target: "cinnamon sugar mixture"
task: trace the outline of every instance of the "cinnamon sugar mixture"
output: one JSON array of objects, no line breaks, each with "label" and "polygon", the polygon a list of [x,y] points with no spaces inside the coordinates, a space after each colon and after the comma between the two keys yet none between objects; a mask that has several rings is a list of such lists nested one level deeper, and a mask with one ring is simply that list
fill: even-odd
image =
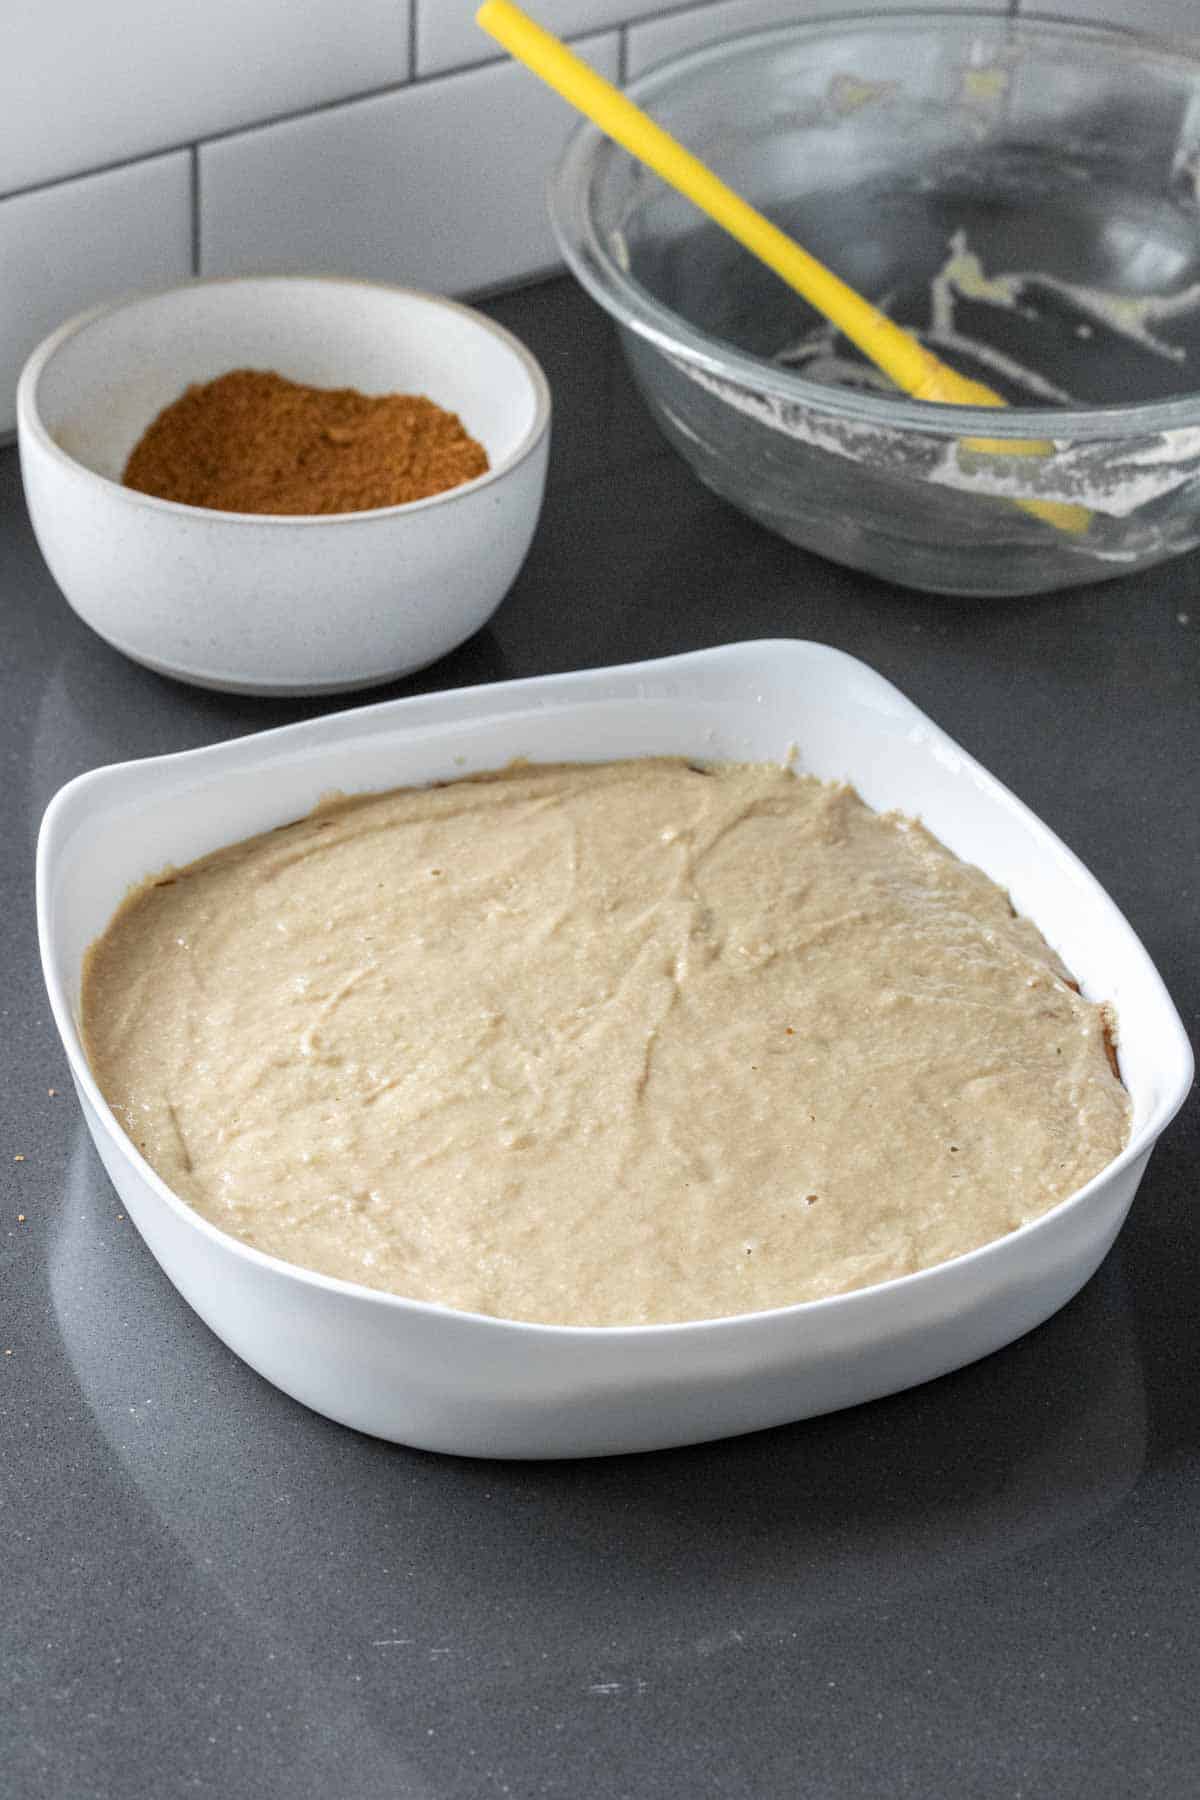
[{"label": "cinnamon sugar mixture", "polygon": [[405,504],[444,492],[486,472],[489,457],[456,417],[424,396],[400,394],[369,396],[352,389],[323,389],[293,382],[274,372],[240,369],[191,387],[157,416],[134,448],[124,471],[124,485],[154,496],[209,509],[284,515],[337,514]]}]

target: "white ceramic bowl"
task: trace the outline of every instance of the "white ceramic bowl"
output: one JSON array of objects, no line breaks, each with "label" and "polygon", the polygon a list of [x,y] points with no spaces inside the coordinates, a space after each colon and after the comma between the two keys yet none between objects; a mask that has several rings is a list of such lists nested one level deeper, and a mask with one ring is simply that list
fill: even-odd
[{"label": "white ceramic bowl", "polygon": [[[1076,858],[1019,802],[883,679],[847,655],[812,643],[742,644],[656,662],[417,697],[362,709],[192,752],[97,770],[68,783],[47,809],[38,850],[39,929],[47,988],[89,1130],[127,1210],[170,1279],[217,1335],[271,1381],[321,1413],[367,1432],[424,1448],[490,1456],[555,1457],[664,1448],[767,1427],[875,1398],[952,1370],[1011,1341],[1052,1315],[1093,1273],[1123,1221],[1155,1140],[1183,1101],[1193,1075],[1189,1043],[1160,978],[1127,922]],[[1132,1134],[1126,1150],[1084,1189],[1032,1224],[948,1264],[844,1296],[716,1321],[639,1327],[577,1328],[506,1321],[407,1300],[299,1269],[227,1237],[179,1200],[141,1158],[101,1097],[83,1055],[76,1018],[83,955],[130,886],[157,870],[298,817],[330,790],[374,790],[493,768],[520,754],[540,761],[676,753],[713,759],[779,759],[795,743],[803,770],[852,780],[872,806],[913,811],[958,854],[982,866],[1039,925],[1091,997],[1112,999],[1119,1016],[1121,1073],[1133,1100]]]},{"label": "white ceramic bowl", "polygon": [[[92,310],[57,329],[29,358],[18,385],[17,415],[22,474],[35,534],[52,573],[74,610],[110,644],[153,669],[202,686],[262,694],[326,693],[379,683],[427,665],[475,632],[500,604],[526,555],[540,512],[549,442],[550,393],[537,361],[511,334],[465,305],[413,290],[340,278],[273,276],[195,282]],[[422,393],[458,416],[489,453],[490,471],[455,490],[407,505],[354,514],[286,517],[220,512],[160,500],[121,486],[124,463],[145,427],[188,386],[238,367],[270,369],[311,385]]]}]

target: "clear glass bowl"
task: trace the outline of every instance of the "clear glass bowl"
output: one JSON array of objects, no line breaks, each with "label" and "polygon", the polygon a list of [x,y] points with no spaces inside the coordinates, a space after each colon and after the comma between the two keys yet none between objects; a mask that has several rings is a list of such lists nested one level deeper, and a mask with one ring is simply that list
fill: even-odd
[{"label": "clear glass bowl", "polygon": [[[1143,569],[1200,543],[1200,53],[1128,33],[1031,17],[925,11],[810,22],[731,40],[669,63],[630,85],[630,95],[739,191],[956,367],[1004,393],[1006,410],[932,406],[899,396],[774,275],[588,123],[575,131],[551,183],[551,214],[569,267],[618,324],[634,378],[664,434],[710,488],[788,539],[837,561],[919,589],[985,596],[1033,593]],[[1065,530],[1018,503],[1046,499],[1083,509],[1084,530]]]}]

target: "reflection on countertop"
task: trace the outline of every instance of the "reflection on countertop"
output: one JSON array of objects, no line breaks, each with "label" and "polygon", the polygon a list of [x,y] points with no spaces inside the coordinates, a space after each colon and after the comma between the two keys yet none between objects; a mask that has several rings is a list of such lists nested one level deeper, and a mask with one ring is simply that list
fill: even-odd
[{"label": "reflection on countertop", "polygon": [[[575,1464],[474,1464],[373,1444],[307,1413],[247,1369],[185,1307],[126,1220],[81,1125],[75,1133],[64,1205],[51,1245],[50,1290],[63,1343],[89,1411],[154,1522],[275,1641],[323,1658],[339,1635],[348,1654],[402,1610],[424,1620],[450,1608],[459,1621],[456,1654],[490,1667],[516,1642],[571,1636],[570,1663],[648,1668],[788,1635],[797,1596],[777,1579],[781,1560],[801,1582],[806,1617],[845,1612],[936,1589],[1097,1522],[1125,1501],[1143,1469],[1147,1399],[1119,1250],[1063,1313],[1007,1350],[897,1400],[694,1450]],[[321,1571],[329,1556],[329,1516],[300,1497],[329,1492],[347,1452],[369,1447],[367,1480],[339,1488],[338,1537],[355,1546],[361,1590],[349,1568],[315,1614],[311,1585],[289,1579],[289,1570]],[[392,1552],[392,1507],[406,1504],[406,1571],[398,1589],[380,1578]],[[535,1577],[544,1561],[571,1563],[575,1580],[546,1594]],[[213,1555],[222,1540],[260,1544],[252,1567]],[[647,1586],[674,1570],[673,1602],[647,1613]],[[278,1505],[287,1505],[287,1533],[260,1535]],[[458,1531],[448,1537],[439,1493],[457,1511]],[[593,1552],[578,1566],[581,1541]]]}]

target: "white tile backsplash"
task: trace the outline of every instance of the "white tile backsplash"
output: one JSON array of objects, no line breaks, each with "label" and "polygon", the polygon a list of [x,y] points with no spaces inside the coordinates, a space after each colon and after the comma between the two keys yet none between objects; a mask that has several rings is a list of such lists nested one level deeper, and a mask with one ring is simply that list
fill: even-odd
[{"label": "white tile backsplash", "polygon": [[57,325],[92,304],[133,289],[168,285],[187,277],[191,266],[191,153],[185,150],[14,198],[0,205],[0,434],[15,428],[15,386],[27,354]]},{"label": "white tile backsplash", "polygon": [[[505,64],[483,68],[220,141],[200,150],[200,239],[202,272],[219,274],[268,269],[339,271],[454,292],[469,291],[539,272],[557,261],[544,200],[546,176],[575,117],[565,103],[521,68]],[[610,79],[616,76],[619,38],[613,33],[579,42],[577,52]]]},{"label": "white tile backsplash", "polygon": [[[207,273],[256,268],[313,268],[362,273],[461,293],[519,281],[557,260],[543,205],[546,173],[572,119],[565,105],[507,62],[474,23],[475,0],[102,0],[0,0],[0,437],[11,429],[14,376],[33,342],[68,314],[117,291]],[[725,35],[825,12],[895,10],[909,0],[529,0],[530,11],[546,26],[576,43],[606,75],[629,79],[666,58]],[[1043,10],[1200,38],[1199,0],[1042,0]],[[1004,0],[948,0],[966,11]],[[199,180],[190,181],[194,145]]]},{"label": "white tile backsplash", "polygon": [[[494,40],[474,23],[474,16],[480,0],[427,0],[418,6],[416,25],[416,70],[423,76],[497,57],[503,53]],[[527,9],[542,26],[560,36],[572,38],[580,34],[620,25],[664,11],[663,0],[530,0]]]},{"label": "white tile backsplash", "polygon": [[181,0],[0,0],[0,194],[173,146],[207,135],[404,80],[409,72],[409,0]]}]

